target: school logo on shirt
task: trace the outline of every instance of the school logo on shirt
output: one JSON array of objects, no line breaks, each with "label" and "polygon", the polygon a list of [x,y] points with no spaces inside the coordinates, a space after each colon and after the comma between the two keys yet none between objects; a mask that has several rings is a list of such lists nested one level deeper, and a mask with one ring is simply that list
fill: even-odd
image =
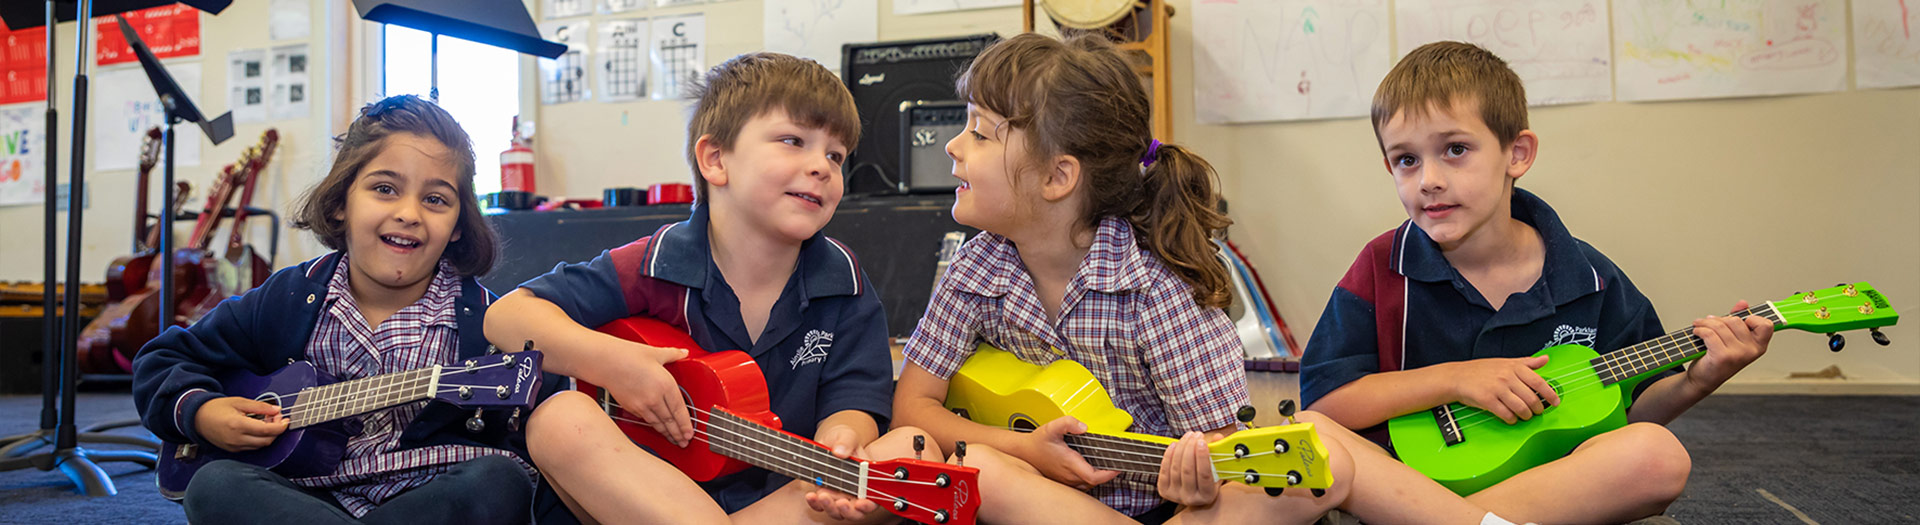
[{"label": "school logo on shirt", "polygon": [[798,366],[821,362],[826,358],[833,339],[833,333],[820,330],[810,330],[804,338],[801,346],[796,352],[790,363],[792,368],[797,370]]},{"label": "school logo on shirt", "polygon": [[1552,338],[1542,349],[1565,344],[1575,344],[1589,347],[1593,347],[1597,338],[1597,329],[1592,327],[1576,327],[1568,325],[1560,325],[1555,330]]}]

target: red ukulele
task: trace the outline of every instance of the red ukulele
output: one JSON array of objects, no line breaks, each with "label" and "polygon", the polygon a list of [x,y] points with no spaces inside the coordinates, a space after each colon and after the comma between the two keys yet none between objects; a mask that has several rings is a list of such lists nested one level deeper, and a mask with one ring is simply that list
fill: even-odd
[{"label": "red ukulele", "polygon": [[659,320],[634,316],[598,327],[599,331],[652,346],[689,349],[689,357],[665,365],[686,396],[696,436],[686,448],[676,446],[643,423],[640,417],[622,410],[608,392],[583,381],[576,382],[580,391],[594,397],[630,438],[651,450],[696,481],[707,481],[754,466],[870,500],[904,518],[927,523],[973,524],[979,503],[977,468],[906,458],[882,461],[835,457],[826,446],[781,430],[779,417],[770,411],[764,376],[751,357],[740,351],[704,352],[687,333]]}]

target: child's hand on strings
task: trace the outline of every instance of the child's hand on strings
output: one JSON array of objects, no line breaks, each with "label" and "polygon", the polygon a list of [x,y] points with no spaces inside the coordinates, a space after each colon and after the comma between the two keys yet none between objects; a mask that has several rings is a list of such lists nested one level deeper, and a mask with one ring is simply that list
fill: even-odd
[{"label": "child's hand on strings", "polygon": [[[816,511],[824,513],[837,520],[860,520],[880,510],[878,505],[870,500],[823,487],[819,487],[805,495],[805,499],[809,507]],[[815,441],[829,448],[836,458],[871,458],[865,447],[859,443],[859,434],[847,425],[834,425],[816,432]]]},{"label": "child's hand on strings", "polygon": [[195,415],[195,428],[206,441],[228,452],[243,452],[262,448],[272,444],[274,440],[288,428],[291,417],[281,417],[279,406],[242,397],[222,397],[205,402]]},{"label": "child's hand on strings", "polygon": [[1489,412],[1509,424],[1528,419],[1543,412],[1547,407],[1560,405],[1559,394],[1535,371],[1548,363],[1547,356],[1521,358],[1487,358],[1441,364],[1450,369],[1445,372],[1452,382],[1458,402]]},{"label": "child's hand on strings", "polygon": [[689,355],[686,349],[666,348],[634,343],[632,348],[622,348],[603,354],[610,362],[604,363],[609,381],[600,384],[611,393],[620,407],[630,414],[638,416],[652,429],[678,446],[686,447],[694,436],[693,428],[685,401],[672,375],[664,369],[664,364],[679,360]]},{"label": "child's hand on strings", "polygon": [[[1771,322],[1755,314],[1744,318],[1732,316],[1703,318],[1694,321],[1693,333],[1705,342],[1706,352],[1686,372],[1688,383],[1701,392],[1712,392],[1738,372],[1765,353],[1775,329]],[[1747,301],[1739,301],[1731,311],[1736,312],[1748,309]]]},{"label": "child's hand on strings", "polygon": [[1081,434],[1087,431],[1086,424],[1070,416],[1063,416],[1039,427],[1028,435],[1015,455],[1028,463],[1046,477],[1080,490],[1086,490],[1114,479],[1119,472],[1095,469],[1082,456],[1064,443],[1064,436],[1068,434]]},{"label": "child's hand on strings", "polygon": [[1216,477],[1210,451],[1207,447],[1208,443],[1219,438],[1198,432],[1188,432],[1177,441],[1169,446],[1162,460],[1157,485],[1158,491],[1162,498],[1183,506],[1203,506],[1212,504],[1217,498],[1220,481]]}]

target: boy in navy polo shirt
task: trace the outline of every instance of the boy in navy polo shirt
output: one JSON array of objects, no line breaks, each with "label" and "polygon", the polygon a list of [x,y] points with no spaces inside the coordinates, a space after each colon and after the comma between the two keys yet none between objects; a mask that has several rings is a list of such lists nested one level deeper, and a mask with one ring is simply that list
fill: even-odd
[{"label": "boy in navy polo shirt", "polygon": [[[1559,395],[1535,372],[1547,359],[1528,357],[1549,346],[1574,342],[1606,352],[1665,335],[1651,304],[1610,260],[1571,234],[1544,200],[1513,186],[1535,160],[1540,140],[1527,126],[1526,100],[1520,80],[1497,56],[1470,44],[1440,41],[1411,51],[1384,79],[1373,101],[1373,121],[1384,159],[1410,220],[1368,243],[1336,289],[1304,355],[1301,390],[1306,406],[1384,443],[1386,419],[1456,402],[1485,410],[1512,424],[1559,403]],[[1468,500],[1509,519],[1547,523],[1617,523],[1659,513],[1682,493],[1691,464],[1683,445],[1661,424],[1672,420],[1766,351],[1773,326],[1757,317],[1709,317],[1694,321],[1694,332],[1705,341],[1708,353],[1686,369],[1642,382],[1627,416],[1633,424],[1592,438],[1564,458],[1536,467],[1469,496]]]},{"label": "boy in navy polo shirt", "polygon": [[[890,414],[892,380],[883,309],[849,249],[820,233],[842,196],[841,164],[860,130],[851,95],[829,71],[812,61],[774,53],[740,55],[712,69],[694,89],[687,153],[698,183],[698,199],[691,218],[583,263],[559,266],[499,300],[485,323],[488,338],[503,348],[518,348],[527,340],[538,341],[550,370],[605,387],[629,411],[682,447],[695,437],[681,393],[662,365],[685,356],[687,352],[629,342],[589,328],[630,316],[651,316],[684,329],[706,350],[745,349],[764,373],[771,404],[786,431],[818,441],[842,456],[882,459],[911,455],[912,429],[899,429],[879,438]],[[751,523],[820,522],[844,518],[887,519],[874,505],[756,468],[699,484],[631,442],[590,397],[567,391],[546,401],[528,423],[529,448],[545,479],[535,513],[558,518],[559,502],[583,521],[659,523],[713,523],[733,520]]]}]

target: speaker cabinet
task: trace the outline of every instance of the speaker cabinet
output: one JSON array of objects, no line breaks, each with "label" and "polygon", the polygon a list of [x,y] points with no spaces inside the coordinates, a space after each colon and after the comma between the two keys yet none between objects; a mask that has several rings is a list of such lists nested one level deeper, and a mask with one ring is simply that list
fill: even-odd
[{"label": "speaker cabinet", "polygon": [[903,140],[903,115],[914,101],[944,101],[956,99],[954,81],[980,52],[1000,38],[992,33],[960,37],[843,45],[843,80],[852,94],[862,123],[862,136],[844,166],[847,195],[866,195],[904,193],[913,186],[903,166],[908,149]]}]

